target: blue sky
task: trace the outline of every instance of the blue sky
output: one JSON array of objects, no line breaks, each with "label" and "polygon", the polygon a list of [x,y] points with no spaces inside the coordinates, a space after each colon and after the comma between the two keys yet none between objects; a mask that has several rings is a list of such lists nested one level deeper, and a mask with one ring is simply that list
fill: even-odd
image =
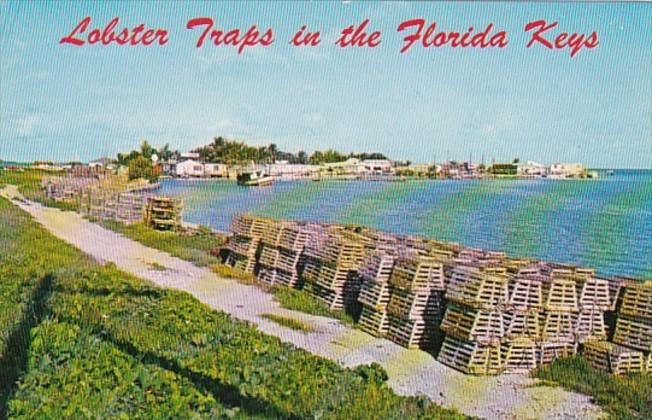
[{"label": "blue sky", "polygon": [[[304,3],[166,2],[85,3],[0,1],[0,160],[85,160],[131,149],[145,138],[155,145],[168,144],[183,151],[208,143],[216,135],[245,140],[252,144],[276,143],[281,149],[292,151],[334,148],[344,151],[381,151],[394,158],[423,162],[450,159],[504,160],[518,157],[546,162],[579,161],[595,167],[652,168],[652,4],[648,3],[435,3],[308,2]],[[413,48],[405,54],[399,54],[404,34],[396,31],[399,22],[417,17],[436,22],[443,29],[463,32],[470,26],[483,29],[489,22],[508,32],[509,46],[504,49]],[[121,18],[120,28],[141,23],[170,30],[169,43],[163,47],[71,46],[57,43],[85,16],[92,16],[92,27],[104,27],[114,15]],[[194,46],[199,32],[185,29],[188,19],[210,15],[220,28],[273,27],[276,42],[268,48],[248,48],[240,57],[234,47]],[[572,60],[567,50],[553,52],[540,46],[524,48],[530,37],[524,30],[525,23],[540,19],[560,22],[554,32],[599,33],[599,48],[582,51]],[[382,44],[376,49],[341,49],[333,44],[342,28],[369,18],[371,29],[382,30]],[[311,49],[290,47],[289,40],[302,23],[322,32],[322,45]]]}]

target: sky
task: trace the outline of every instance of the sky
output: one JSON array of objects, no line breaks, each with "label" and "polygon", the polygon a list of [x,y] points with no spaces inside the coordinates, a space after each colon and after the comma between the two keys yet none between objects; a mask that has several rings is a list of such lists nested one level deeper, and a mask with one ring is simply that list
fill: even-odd
[{"label": "sky", "polygon": [[[345,152],[381,152],[392,158],[423,162],[451,160],[504,161],[516,158],[547,163],[580,162],[593,167],[652,168],[652,3],[476,3],[256,2],[38,2],[0,0],[0,159],[25,161],[42,160],[87,160],[133,149],[143,140],[185,151],[208,143],[217,135],[258,145],[273,143],[290,152],[333,148]],[[477,33],[491,23],[508,33],[508,46],[503,49],[422,48],[420,43],[401,55],[404,33],[396,31],[400,22],[420,17],[444,30],[464,32],[472,25]],[[91,17],[91,28],[103,28],[114,17],[120,17],[119,29],[140,24],[169,30],[169,42],[162,47],[85,45],[80,47],[58,44],[86,15]],[[214,19],[216,28],[248,30],[251,25],[275,30],[272,46],[247,48],[240,56],[234,47],[208,44],[196,49],[199,30],[185,29],[189,19],[206,16]],[[531,34],[524,31],[526,23],[540,19],[559,23],[548,38],[563,32],[598,33],[599,45],[594,49],[584,49],[571,59],[569,49],[550,50],[538,44],[526,49]],[[340,48],[334,44],[342,29],[369,18],[369,31],[381,30],[381,44],[375,48]],[[288,41],[303,24],[321,32],[322,43],[316,47],[292,47]]]}]

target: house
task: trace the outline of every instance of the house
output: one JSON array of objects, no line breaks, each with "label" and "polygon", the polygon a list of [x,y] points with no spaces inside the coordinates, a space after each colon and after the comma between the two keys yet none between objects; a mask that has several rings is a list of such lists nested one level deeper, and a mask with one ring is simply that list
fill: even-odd
[{"label": "house", "polygon": [[525,177],[531,176],[535,176],[540,177],[547,176],[548,172],[548,168],[544,165],[540,163],[532,161],[528,161],[525,163],[517,163],[517,175]]},{"label": "house", "polygon": [[581,164],[577,163],[558,163],[551,166],[550,171],[550,176],[556,178],[579,178],[586,177],[587,173],[587,169]]},{"label": "house", "polygon": [[359,163],[362,167],[362,172],[367,174],[378,175],[386,175],[391,173],[393,166],[392,162],[386,159],[375,159],[371,160],[364,160]]},{"label": "house", "polygon": [[204,163],[204,172],[203,176],[208,177],[228,177],[228,166],[224,164],[210,163]]},{"label": "house", "polygon": [[322,164],[322,168],[329,172],[337,174],[356,175],[364,173],[364,166],[360,164],[360,160],[356,158],[350,158],[344,161]]},{"label": "house", "polygon": [[103,168],[112,169],[115,167],[114,162],[112,159],[104,157],[97,159],[89,162],[88,166],[92,168]]},{"label": "house", "polygon": [[176,175],[183,177],[202,177],[204,174],[204,165],[200,162],[190,159],[181,162],[176,164]]},{"label": "house", "polygon": [[316,165],[298,164],[291,164],[286,161],[278,161],[274,163],[266,166],[266,171],[269,175],[274,176],[280,179],[288,180],[309,177],[316,174],[320,171],[320,167]]},{"label": "house", "polygon": [[166,176],[171,176],[176,174],[176,169],[177,161],[173,159],[163,161],[159,163],[161,170],[162,174]]}]

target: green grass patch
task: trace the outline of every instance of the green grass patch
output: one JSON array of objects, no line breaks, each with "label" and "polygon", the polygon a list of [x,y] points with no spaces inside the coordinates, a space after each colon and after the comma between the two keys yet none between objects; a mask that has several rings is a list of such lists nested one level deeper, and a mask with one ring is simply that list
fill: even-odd
[{"label": "green grass patch", "polygon": [[219,247],[224,244],[225,236],[211,232],[208,228],[201,228],[196,231],[190,232],[159,231],[148,227],[144,224],[138,224],[126,225],[122,223],[114,221],[98,221],[102,226],[149,247],[157,249],[168,253],[174,256],[191,262],[199,266],[210,266],[219,262],[218,258],[210,254],[210,251]]},{"label": "green grass patch", "polygon": [[256,285],[272,293],[283,308],[303,312],[308,314],[333,318],[341,321],[349,325],[354,325],[360,308],[348,308],[343,311],[334,311],[329,309],[327,305],[317,299],[307,290],[292,289],[285,287],[272,287],[259,283],[254,275],[221,263],[219,258],[211,255],[210,251],[220,247],[225,243],[227,237],[212,232],[206,228],[190,234],[170,231],[158,231],[150,228],[143,224],[126,225],[115,221],[103,221],[99,224],[105,227],[149,247],[167,252],[174,256],[194,263],[200,266],[207,266],[220,277],[232,279],[244,284]]},{"label": "green grass patch", "polygon": [[313,315],[334,318],[339,320],[346,324],[351,325],[355,324],[355,320],[353,315],[344,311],[334,311],[329,309],[327,305],[316,298],[306,290],[293,289],[281,286],[277,286],[269,289],[273,294],[275,298],[283,308],[297,311]]},{"label": "green grass patch", "polygon": [[62,176],[61,172],[53,172],[34,169],[25,169],[20,171],[10,170],[0,170],[0,188],[4,185],[8,184],[17,186],[19,192],[28,200],[41,203],[46,206],[51,207],[58,208],[65,211],[75,211],[79,209],[79,203],[57,201],[47,198],[44,190],[42,186],[42,181],[44,177]]},{"label": "green grass patch", "polygon": [[221,277],[233,279],[239,281],[240,283],[247,284],[251,285],[258,284],[256,278],[254,274],[243,271],[225,264],[217,263],[210,266],[211,270],[219,276]]},{"label": "green grass patch", "polygon": [[167,271],[167,268],[164,266],[156,262],[153,262],[148,264],[152,270],[159,271],[164,272],[162,271]]},{"label": "green grass patch", "polygon": [[249,324],[232,319],[229,315],[212,310],[186,293],[161,289],[120,271],[113,265],[100,266],[69,245],[51,236],[23,212],[0,198],[0,362],[3,369],[0,384],[0,418],[64,418],[71,417],[152,418],[323,418],[462,418],[458,414],[440,407],[423,398],[397,396],[386,384],[386,373],[377,365],[348,369],[265,335]]},{"label": "green grass patch", "polygon": [[299,320],[293,318],[272,314],[263,314],[262,317],[282,326],[295,330],[305,332],[309,332],[314,331],[312,327]]},{"label": "green grass patch", "polygon": [[548,366],[539,369],[534,372],[534,376],[544,381],[548,384],[554,383],[567,389],[591,396],[597,404],[609,413],[610,417],[622,419],[639,419],[646,418],[652,411],[652,376],[645,374],[620,377],[594,369],[581,356],[558,360]]}]

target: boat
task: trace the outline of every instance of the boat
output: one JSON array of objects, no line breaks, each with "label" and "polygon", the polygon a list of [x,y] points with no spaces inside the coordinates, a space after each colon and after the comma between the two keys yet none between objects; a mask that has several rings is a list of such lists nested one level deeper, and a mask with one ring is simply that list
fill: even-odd
[{"label": "boat", "polygon": [[237,177],[237,181],[238,185],[247,186],[267,186],[272,184],[274,180],[273,176],[266,175],[263,171],[257,170],[250,170],[244,172],[238,173]]}]

